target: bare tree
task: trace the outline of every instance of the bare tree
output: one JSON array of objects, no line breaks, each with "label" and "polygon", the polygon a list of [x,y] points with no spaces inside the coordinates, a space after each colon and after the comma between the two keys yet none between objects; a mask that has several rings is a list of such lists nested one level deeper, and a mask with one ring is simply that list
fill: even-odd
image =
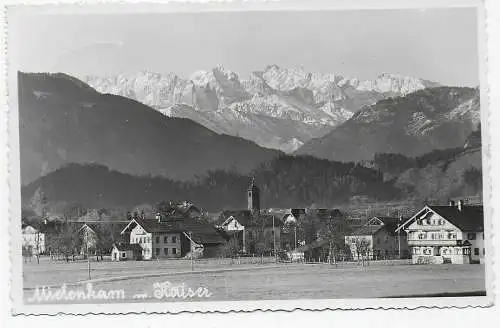
[{"label": "bare tree", "polygon": [[366,238],[362,236],[359,236],[355,237],[355,247],[358,260],[361,259],[363,267],[365,264],[365,260],[367,261],[369,260],[370,252],[370,241]]},{"label": "bare tree", "polygon": [[40,262],[39,257],[40,259],[40,254],[41,254],[44,242],[44,235],[39,231],[41,230],[37,230],[34,237],[34,241],[35,255],[37,260],[37,264],[41,263]]}]

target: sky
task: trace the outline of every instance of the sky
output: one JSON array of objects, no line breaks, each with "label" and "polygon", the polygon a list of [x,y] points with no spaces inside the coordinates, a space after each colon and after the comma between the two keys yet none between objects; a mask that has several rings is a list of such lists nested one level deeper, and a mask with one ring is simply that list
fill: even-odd
[{"label": "sky", "polygon": [[15,56],[14,66],[19,70],[27,72],[63,72],[78,76],[124,73],[133,74],[141,70],[163,73],[173,72],[185,77],[200,69],[208,70],[219,64],[237,73],[243,78],[252,71],[262,70],[268,65],[274,64],[288,68],[302,68],[309,72],[337,73],[361,79],[371,79],[384,72],[423,78],[447,85],[476,87],[479,83],[477,22],[475,8],[448,8],[444,9],[426,9],[321,11],[220,12],[98,15],[94,14],[65,14],[15,15],[9,22],[9,37],[20,42],[11,42],[9,56]]}]

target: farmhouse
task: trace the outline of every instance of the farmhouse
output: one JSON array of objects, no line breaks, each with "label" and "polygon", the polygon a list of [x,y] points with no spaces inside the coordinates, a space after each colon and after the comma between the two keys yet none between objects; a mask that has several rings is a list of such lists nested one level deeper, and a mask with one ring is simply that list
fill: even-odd
[{"label": "farmhouse", "polygon": [[384,259],[407,258],[409,254],[408,245],[404,236],[400,236],[403,232],[396,232],[398,225],[403,221],[399,218],[389,217],[380,217],[372,217],[366,224],[357,229],[351,234],[345,237],[345,242],[349,247],[352,259],[357,259],[361,257],[371,259]]},{"label": "farmhouse", "polygon": [[484,235],[484,227],[483,206],[472,206],[464,205],[464,201],[458,201],[457,206],[452,200],[448,206],[441,206],[427,205],[397,229],[398,231],[402,229],[407,232],[408,240],[408,244],[411,250],[412,260],[413,263],[452,263],[463,264],[477,262],[483,262],[485,254]]},{"label": "farmhouse", "polygon": [[155,219],[149,218],[138,218],[132,219],[128,225],[121,232],[122,235],[129,235],[129,245],[140,245],[142,251],[140,255],[141,259],[171,258],[179,258],[187,255],[192,256],[203,256],[207,257],[215,255],[220,247],[227,242],[212,225],[199,222],[194,219],[176,216],[172,217],[164,217],[157,214]]}]

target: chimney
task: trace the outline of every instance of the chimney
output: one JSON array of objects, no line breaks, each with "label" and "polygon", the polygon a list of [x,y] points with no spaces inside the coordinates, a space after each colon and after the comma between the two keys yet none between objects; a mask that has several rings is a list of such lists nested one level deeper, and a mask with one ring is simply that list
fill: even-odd
[{"label": "chimney", "polygon": [[463,205],[464,205],[464,201],[463,200],[459,200],[458,203],[458,210],[461,211],[462,211]]},{"label": "chimney", "polygon": [[449,201],[449,206],[453,207],[454,205],[455,207],[455,202],[452,200]]},{"label": "chimney", "polygon": [[158,223],[161,223],[161,213],[159,212],[156,213],[156,218]]}]

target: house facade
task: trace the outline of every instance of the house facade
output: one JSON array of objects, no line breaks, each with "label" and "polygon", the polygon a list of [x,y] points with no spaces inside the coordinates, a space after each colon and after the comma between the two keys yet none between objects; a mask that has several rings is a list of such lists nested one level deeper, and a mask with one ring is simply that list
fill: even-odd
[{"label": "house facade", "polygon": [[483,262],[486,253],[484,239],[484,219],[482,206],[470,206],[464,205],[463,201],[459,201],[456,206],[453,201],[447,206],[436,206],[426,205],[412,217],[403,224],[398,230],[404,229],[407,232],[408,244],[410,248],[412,259],[412,263],[418,264],[429,263],[447,263],[462,264]]},{"label": "house facade", "polygon": [[123,229],[122,233],[129,231],[129,245],[138,245],[141,250],[140,258],[147,260],[161,258],[177,258],[182,256],[181,247],[181,231],[178,231],[169,224],[163,224],[153,219],[134,219]]},{"label": "house facade", "polygon": [[30,225],[28,225],[22,228],[22,241],[23,253],[26,255],[39,255],[46,252],[46,241],[45,234],[39,230]]},{"label": "house facade", "polygon": [[403,231],[396,231],[401,221],[399,218],[385,217],[373,217],[364,225],[357,229],[351,234],[345,237],[345,243],[349,247],[352,260],[367,259],[375,260],[382,259],[386,259],[409,258],[409,253],[408,244],[405,237],[406,233]]},{"label": "house facade", "polygon": [[195,221],[197,220],[184,217],[168,217],[162,218],[157,215],[154,219],[139,219],[141,218],[132,219],[128,225],[122,231],[122,235],[129,235],[129,245],[140,245],[141,252],[140,257],[145,260],[158,259],[178,258],[188,256],[204,257],[213,256],[217,253],[218,248],[225,244],[226,240],[221,236],[213,226]]}]

